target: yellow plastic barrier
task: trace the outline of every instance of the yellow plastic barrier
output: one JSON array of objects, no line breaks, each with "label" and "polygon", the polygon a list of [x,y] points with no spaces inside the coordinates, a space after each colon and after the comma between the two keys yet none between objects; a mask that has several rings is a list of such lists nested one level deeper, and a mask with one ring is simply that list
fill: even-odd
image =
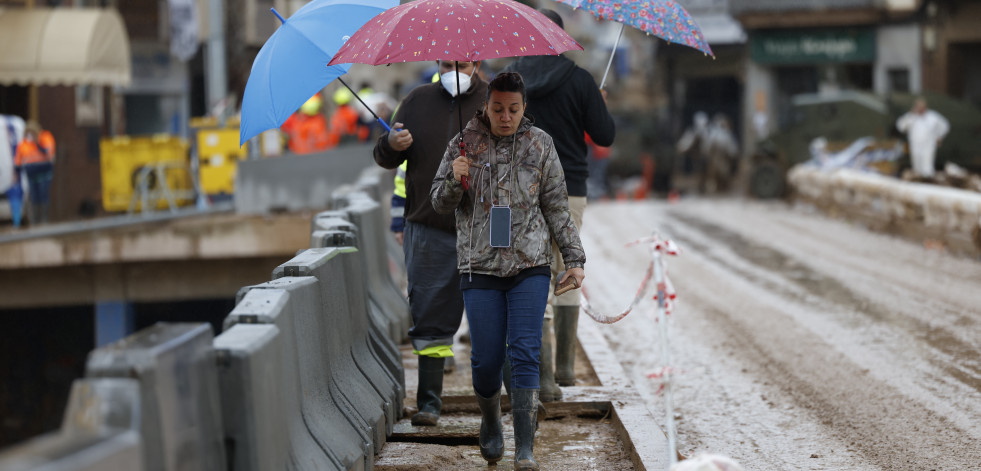
[{"label": "yellow plastic barrier", "polygon": [[199,179],[202,192],[210,195],[234,193],[234,184],[238,161],[246,159],[248,155],[248,144],[239,148],[239,123],[235,121],[226,122],[226,127],[219,127],[217,121],[212,118],[193,118],[191,122],[191,127],[196,130],[196,139],[199,164]]},{"label": "yellow plastic barrier", "polygon": [[[194,191],[189,171],[189,146],[187,141],[170,135],[156,135],[151,137],[134,137],[124,136],[102,139],[100,143],[100,165],[101,169],[103,206],[106,211],[127,211],[133,199],[137,180],[143,168],[161,163],[169,163],[164,174],[166,187],[175,192],[183,192]],[[148,183],[149,190],[162,188],[155,175]],[[194,201],[189,198],[178,198],[178,205],[187,205]],[[157,200],[156,209],[168,207],[168,201]]]}]

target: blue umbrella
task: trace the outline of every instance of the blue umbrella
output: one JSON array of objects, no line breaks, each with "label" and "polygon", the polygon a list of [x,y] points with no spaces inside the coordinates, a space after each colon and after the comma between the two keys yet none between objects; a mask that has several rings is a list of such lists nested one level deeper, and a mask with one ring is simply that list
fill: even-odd
[{"label": "blue umbrella", "polygon": [[240,145],[265,130],[278,127],[308,99],[332,81],[348,71],[352,64],[326,65],[349,36],[379,13],[398,4],[398,0],[314,0],[301,8],[286,21],[273,10],[284,24],[268,39],[259,52],[253,64],[243,97],[240,132]]}]

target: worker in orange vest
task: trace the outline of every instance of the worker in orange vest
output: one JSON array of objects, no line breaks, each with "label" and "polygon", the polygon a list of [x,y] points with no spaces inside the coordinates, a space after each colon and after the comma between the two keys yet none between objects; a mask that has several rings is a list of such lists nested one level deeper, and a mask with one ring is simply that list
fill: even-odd
[{"label": "worker in orange vest", "polygon": [[362,125],[360,121],[360,113],[353,107],[351,102],[354,97],[353,93],[346,88],[340,88],[333,94],[333,99],[337,107],[331,116],[330,121],[330,126],[331,132],[337,134],[341,142],[350,142],[355,141],[365,142],[369,136],[370,128]]},{"label": "worker in orange vest", "polygon": [[50,186],[53,175],[53,165],[55,158],[55,141],[53,135],[48,131],[42,130],[38,123],[31,121],[26,124],[23,141],[17,147],[14,164],[18,174],[22,168],[27,176],[29,188],[30,210],[30,224],[46,223],[48,219]]},{"label": "worker in orange vest", "polygon": [[287,134],[289,150],[297,154],[306,154],[326,150],[337,145],[339,137],[329,131],[326,118],[320,112],[322,105],[322,100],[318,94],[312,97],[303,104],[299,111],[290,116],[285,123],[281,126],[281,130]]}]

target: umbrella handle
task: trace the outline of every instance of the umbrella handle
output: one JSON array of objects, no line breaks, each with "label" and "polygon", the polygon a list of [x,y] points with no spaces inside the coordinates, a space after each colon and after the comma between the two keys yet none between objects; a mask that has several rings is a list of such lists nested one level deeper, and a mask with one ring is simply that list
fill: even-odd
[{"label": "umbrella handle", "polygon": [[616,40],[614,45],[605,71],[599,88],[602,90],[605,86],[605,83],[610,69],[612,64],[613,59],[623,33],[624,26],[621,22],[621,26]]},{"label": "umbrella handle", "polygon": [[363,106],[367,109],[386,130],[390,132],[391,130],[390,126],[372,110],[348,84],[342,79],[338,77],[338,81],[344,85]]},{"label": "umbrella handle", "polygon": [[[469,190],[470,186],[469,181],[469,176],[465,175],[461,177],[461,184],[464,190]],[[459,145],[460,152],[459,156],[462,157],[466,156],[465,149],[465,144],[462,140],[462,135]]]}]

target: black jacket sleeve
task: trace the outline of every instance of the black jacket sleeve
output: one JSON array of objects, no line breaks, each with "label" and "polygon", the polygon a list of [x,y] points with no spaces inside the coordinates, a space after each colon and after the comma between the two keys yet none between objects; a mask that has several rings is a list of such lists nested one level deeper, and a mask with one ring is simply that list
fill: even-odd
[{"label": "black jacket sleeve", "polygon": [[[406,153],[397,151],[390,146],[388,141],[389,133],[387,132],[379,136],[373,151],[373,156],[376,163],[380,166],[387,169],[395,169],[406,160]],[[390,123],[403,122],[405,110],[410,108],[409,102],[411,97],[407,97],[397,108],[392,118]]]},{"label": "black jacket sleeve", "polygon": [[613,144],[615,137],[615,125],[600,91],[592,77],[588,72],[580,69],[580,77],[579,84],[583,90],[585,116],[589,117],[584,122],[584,129],[598,146],[608,147]]}]

